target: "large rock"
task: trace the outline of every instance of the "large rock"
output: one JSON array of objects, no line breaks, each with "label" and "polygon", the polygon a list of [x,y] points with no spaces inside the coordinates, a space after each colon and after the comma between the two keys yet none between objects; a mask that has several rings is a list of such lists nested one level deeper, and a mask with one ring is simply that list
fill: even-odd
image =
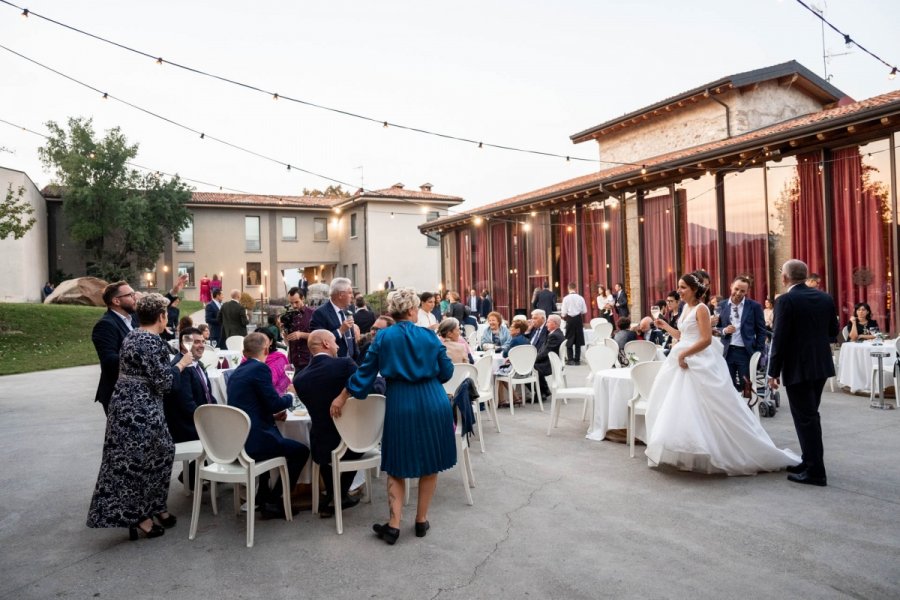
[{"label": "large rock", "polygon": [[109,284],[105,281],[94,277],[82,277],[61,282],[44,301],[44,303],[84,305],[89,306],[105,306],[102,296],[104,288]]}]

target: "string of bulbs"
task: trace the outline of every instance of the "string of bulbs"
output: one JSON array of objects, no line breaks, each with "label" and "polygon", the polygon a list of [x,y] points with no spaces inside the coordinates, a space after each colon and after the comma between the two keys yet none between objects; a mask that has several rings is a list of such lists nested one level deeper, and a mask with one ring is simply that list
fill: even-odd
[{"label": "string of bulbs", "polygon": [[890,71],[888,77],[891,81],[895,78],[898,72],[898,67],[888,62],[862,45],[848,34],[841,30],[818,12],[802,0],[795,1],[818,18],[826,25],[834,31],[843,37],[845,43],[848,47],[854,45],[867,54],[887,67]]},{"label": "string of bulbs", "polygon": [[275,100],[282,100],[298,104],[379,125],[385,128],[391,127],[416,133],[477,146],[480,150],[485,147],[501,150],[562,159],[582,162],[639,166],[632,163],[593,159],[519,147],[506,144],[494,143],[404,124],[365,115],[264,89],[258,85],[244,82],[182,63],[162,58],[161,55],[147,52],[84,30],[20,6],[7,0],[0,0],[1,3],[21,11],[22,17],[27,18],[32,16],[61,27],[123,50],[152,60],[159,65],[169,65],[196,75],[209,78],[268,96]]}]

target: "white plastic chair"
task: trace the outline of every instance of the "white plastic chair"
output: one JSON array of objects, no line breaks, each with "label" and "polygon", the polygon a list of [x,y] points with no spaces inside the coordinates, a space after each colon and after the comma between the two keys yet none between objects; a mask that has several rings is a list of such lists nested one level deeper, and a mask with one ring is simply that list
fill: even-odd
[{"label": "white plastic chair", "polygon": [[[749,363],[749,376],[751,384],[751,392],[757,400],[754,404],[753,411],[759,419],[760,417],[758,391],[760,384],[758,373],[758,367],[761,356],[761,352],[757,351],[752,354]],[[766,381],[762,381],[762,385],[766,385]]]},{"label": "white plastic chair", "polygon": [[608,323],[608,320],[604,318],[600,317],[596,318],[592,318],[590,321],[589,327],[593,329],[595,328],[597,324],[604,323]]},{"label": "white plastic chair", "polygon": [[600,346],[594,346],[586,350],[585,355],[590,370],[591,376],[598,371],[613,368],[618,364],[618,345],[615,350],[605,345]]},{"label": "white plastic chair", "polygon": [[[381,454],[379,448],[382,436],[385,413],[385,396],[371,393],[364,401],[350,397],[343,408],[341,417],[334,419],[334,423],[341,437],[341,444],[331,452],[331,465],[334,495],[333,499],[336,530],[339,535],[343,533],[340,476],[342,472],[364,470],[365,479],[366,501],[371,504],[371,470],[380,468]],[[319,507],[319,484],[320,466],[313,460],[311,473],[312,483],[313,514],[318,513]],[[342,459],[348,450],[363,454],[360,458],[350,459]]]},{"label": "white plastic chair", "polygon": [[603,344],[608,348],[615,352],[617,359],[613,367],[619,367],[618,358],[619,351],[620,349],[618,343],[614,339],[610,338],[603,339]]},{"label": "white plastic chair", "polygon": [[[240,515],[239,489],[242,484],[246,487],[247,507],[247,547],[252,547],[254,540],[254,502],[257,476],[267,471],[277,469],[280,476],[286,521],[292,520],[287,464],[284,457],[278,457],[258,462],[249,457],[243,448],[250,429],[250,420],[248,415],[238,408],[224,405],[207,404],[197,407],[194,413],[194,422],[204,451],[197,459],[195,490],[202,490],[202,480],[211,481],[210,494],[213,514],[217,514],[215,482],[234,483],[234,508],[236,515]],[[194,498],[189,537],[193,541],[197,531],[202,493],[195,493]]]},{"label": "white plastic chair", "polygon": [[603,322],[592,327],[594,334],[594,345],[601,344],[603,339],[608,339],[611,337],[613,330],[612,324]]},{"label": "white plastic chair", "polygon": [[[471,380],[478,390],[478,374],[477,369],[473,365],[465,363],[454,364],[454,372],[450,379],[443,386],[448,396],[452,398],[460,384],[467,378]],[[479,394],[479,398],[471,403],[476,423],[477,433],[479,440],[482,454],[485,452],[482,424],[478,404],[483,401]]]},{"label": "white plastic chair", "polygon": [[534,365],[538,350],[532,345],[521,345],[511,349],[508,355],[512,368],[511,374],[505,375],[497,375],[495,382],[495,396],[497,396],[497,386],[502,382],[508,382],[510,396],[509,401],[510,414],[514,415],[514,394],[515,386],[521,386],[524,396],[524,386],[530,383],[532,395],[536,393],[541,411],[543,412],[543,407],[538,376],[534,369]]},{"label": "white plastic chair", "polygon": [[488,413],[495,425],[497,432],[501,432],[498,416],[497,405],[497,398],[494,393],[493,378],[493,361],[491,355],[485,355],[476,361],[474,365],[478,375],[477,380],[477,387],[479,394],[479,401],[486,402]]},{"label": "white plastic chair", "polygon": [[472,335],[477,333],[477,328],[470,324],[463,324],[463,331],[464,335],[468,340],[468,337]]},{"label": "white plastic chair", "polygon": [[663,364],[660,360],[637,363],[631,370],[631,376],[634,386],[634,396],[628,401],[629,423],[627,435],[628,439],[630,457],[634,458],[636,415],[646,415],[648,400],[654,382]]},{"label": "white plastic chair", "polygon": [[198,440],[176,443],[175,448],[174,462],[182,462],[182,480],[185,496],[191,496],[189,480],[189,466],[191,462],[196,460],[203,452],[202,443]]},{"label": "white plastic chair", "polygon": [[625,344],[624,349],[626,356],[633,353],[638,362],[648,362],[656,360],[657,354],[657,348],[655,344],[647,340],[633,340]]},{"label": "white plastic chair", "polygon": [[590,403],[593,407],[594,392],[592,387],[564,387],[562,375],[562,366],[561,359],[554,353],[550,353],[549,356],[551,367],[551,377],[548,382],[551,392],[550,424],[548,425],[547,436],[550,436],[552,428],[558,427],[558,423],[560,410],[560,400],[567,399],[580,399],[584,400],[584,405],[581,420],[583,422],[587,413],[587,408]]},{"label": "white plastic chair", "polygon": [[[454,411],[456,419],[455,435],[457,448],[457,462],[463,484],[468,505],[474,505],[472,494],[470,488],[475,487],[475,479],[471,464],[469,443],[467,437],[462,430],[462,419],[458,409],[456,407]],[[407,495],[409,488],[409,482],[406,483]]]},{"label": "white plastic chair", "polygon": [[243,342],[244,336],[235,335],[227,338],[226,341],[226,348],[231,351],[243,352]]}]

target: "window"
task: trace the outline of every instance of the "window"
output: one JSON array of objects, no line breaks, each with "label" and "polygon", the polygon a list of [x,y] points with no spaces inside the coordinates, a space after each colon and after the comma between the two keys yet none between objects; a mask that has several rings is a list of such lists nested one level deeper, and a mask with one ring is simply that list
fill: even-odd
[{"label": "window", "polygon": [[350,237],[353,238],[357,237],[357,215],[358,214],[354,213],[350,215]]},{"label": "window", "polygon": [[282,240],[287,241],[297,241],[296,217],[281,217],[282,233]]},{"label": "window", "polygon": [[[438,247],[440,244],[440,236],[436,233],[430,233],[426,234],[427,242],[427,247]],[[426,217],[426,221],[431,221],[436,219],[440,216],[438,211],[429,211]]]},{"label": "window", "polygon": [[314,241],[327,241],[328,239],[327,218],[314,218]]},{"label": "window", "polygon": [[195,279],[195,271],[193,262],[178,262],[177,273],[179,277],[184,274],[188,274],[188,280],[185,287],[195,287],[196,284]]},{"label": "window", "polygon": [[193,215],[191,215],[187,224],[179,234],[178,238],[180,240],[177,246],[177,250],[182,251],[194,251],[193,219]]},{"label": "window", "polygon": [[351,269],[351,276],[350,278],[354,285],[357,285],[358,268],[358,264],[352,264]]},{"label": "window", "polygon": [[347,264],[343,265],[343,277],[345,278],[349,278],[349,265],[345,265]]},{"label": "window", "polygon": [[261,251],[260,234],[260,217],[256,216],[247,216],[245,219],[245,235],[246,251],[252,251],[256,252]]}]

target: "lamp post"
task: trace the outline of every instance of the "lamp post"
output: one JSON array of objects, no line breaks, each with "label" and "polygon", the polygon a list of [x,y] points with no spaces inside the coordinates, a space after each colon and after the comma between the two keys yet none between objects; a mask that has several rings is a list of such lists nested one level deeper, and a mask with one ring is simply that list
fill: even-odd
[{"label": "lamp post", "polygon": [[240,288],[241,290],[241,294],[243,294],[244,290],[244,269],[240,267],[240,274],[241,284]]},{"label": "lamp post", "polygon": [[268,274],[267,270],[264,270],[263,275],[263,293],[264,297],[267,297],[268,293]]}]

